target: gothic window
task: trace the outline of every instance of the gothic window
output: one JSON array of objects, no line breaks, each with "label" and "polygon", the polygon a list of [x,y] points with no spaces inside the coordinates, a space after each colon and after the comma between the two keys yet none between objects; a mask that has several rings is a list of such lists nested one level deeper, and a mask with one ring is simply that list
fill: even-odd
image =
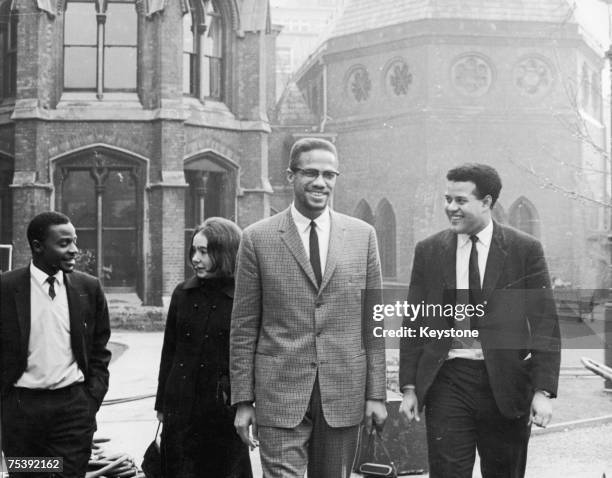
[{"label": "gothic window", "polygon": [[1,92],[3,97],[15,97],[16,91],[17,43],[17,23],[18,17],[16,13],[11,10],[12,1],[6,0],[0,7],[0,35],[2,62],[2,88]]},{"label": "gothic window", "polygon": [[522,231],[535,237],[539,237],[539,218],[535,207],[528,199],[521,197],[514,202],[510,209],[509,220],[510,225]]},{"label": "gothic window", "polygon": [[223,85],[224,79],[224,42],[225,30],[223,17],[214,0],[190,0],[190,12],[183,17],[183,94],[203,99],[208,98],[219,101],[223,101],[224,91]]},{"label": "gothic window", "polygon": [[123,158],[110,152],[95,149],[62,161],[56,171],[55,179],[58,191],[57,206],[71,218],[76,229],[81,257],[79,266],[83,270],[99,277],[106,288],[124,291],[135,291],[138,284],[140,262],[140,231],[142,204],[142,169],[131,160]]},{"label": "gothic window", "polygon": [[384,278],[396,278],[396,221],[394,212],[392,207],[387,199],[383,199],[379,204],[376,211],[375,220],[375,228],[377,236],[381,262],[382,272]]},{"label": "gothic window", "polygon": [[373,226],[374,226],[375,222],[373,213],[367,201],[362,198],[357,205],[354,212],[353,216],[358,218],[364,221]]},{"label": "gothic window", "polygon": [[492,210],[492,215],[493,219],[499,223],[504,224],[507,222],[506,214],[503,208],[500,204],[498,200],[493,207]]},{"label": "gothic window", "polygon": [[137,36],[138,26],[135,0],[67,0],[64,23],[64,90],[69,91],[95,91],[100,100],[106,92],[117,91],[136,91],[137,83]]},{"label": "gothic window", "polygon": [[213,216],[224,217],[232,220],[236,220],[236,189],[237,167],[234,163],[209,152],[199,157],[188,160],[184,168],[185,179],[188,186],[185,197],[185,278],[192,276],[193,272],[188,252],[190,247],[191,238],[196,227],[206,219]]}]

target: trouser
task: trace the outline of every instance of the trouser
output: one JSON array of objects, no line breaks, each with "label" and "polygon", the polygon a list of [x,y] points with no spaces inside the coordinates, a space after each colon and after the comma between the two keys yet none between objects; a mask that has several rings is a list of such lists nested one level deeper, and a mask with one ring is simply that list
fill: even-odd
[{"label": "trouser", "polygon": [[484,360],[451,359],[444,363],[426,396],[425,405],[430,478],[471,478],[477,449],[480,457],[482,478],[523,478],[525,471],[530,428],[528,424],[528,414],[518,419],[510,419],[503,416],[497,406],[490,386]]},{"label": "trouser", "polygon": [[[23,457],[61,457],[63,461],[63,472],[52,473],[44,472],[29,473],[27,477],[55,477],[78,478],[85,476],[87,465],[91,452],[92,437],[96,428],[95,417],[97,407],[94,400],[87,392],[83,383],[78,383],[61,389],[53,390],[14,387],[2,398],[2,446],[6,458]],[[22,473],[12,473],[8,476],[24,476]]]},{"label": "trouser", "polygon": [[261,460],[264,478],[302,478],[307,469],[308,478],[349,478],[356,451],[357,439],[359,426],[339,427],[330,427],[325,420],[322,408],[318,377],[315,382],[306,414],[303,419],[296,427],[291,429],[265,426],[258,426]]}]

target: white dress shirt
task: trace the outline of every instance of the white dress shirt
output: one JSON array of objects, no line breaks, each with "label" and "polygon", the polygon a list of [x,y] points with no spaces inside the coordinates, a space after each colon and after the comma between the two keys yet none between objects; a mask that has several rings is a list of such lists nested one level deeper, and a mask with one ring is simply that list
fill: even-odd
[{"label": "white dress shirt", "polygon": [[[459,289],[469,290],[469,260],[472,244],[469,234],[458,234],[457,239],[456,262],[456,288]],[[477,234],[478,240],[476,244],[478,255],[478,264],[480,279],[480,283],[482,288],[493,231],[493,222],[489,220],[489,224]],[[476,348],[466,349],[459,349],[451,348],[448,355],[448,359],[457,358],[461,358],[477,360],[483,360],[484,358],[480,342],[476,342]]]},{"label": "white dress shirt", "polygon": [[36,389],[58,389],[71,385],[76,382],[84,382],[84,375],[77,365],[71,345],[69,309],[63,271],[59,271],[55,274],[54,288],[56,296],[52,301],[48,293],[50,285],[47,281],[48,275],[31,263],[30,268],[30,314],[31,322],[28,349],[27,367],[14,386]]},{"label": "white dress shirt", "polygon": [[[322,277],[324,275],[327,256],[329,245],[331,222],[330,210],[327,206],[321,215],[314,219],[316,226],[316,231],[318,235],[319,251]],[[311,220],[300,213],[292,202],[291,209],[291,214],[303,244],[307,256],[310,260],[310,226]]]}]

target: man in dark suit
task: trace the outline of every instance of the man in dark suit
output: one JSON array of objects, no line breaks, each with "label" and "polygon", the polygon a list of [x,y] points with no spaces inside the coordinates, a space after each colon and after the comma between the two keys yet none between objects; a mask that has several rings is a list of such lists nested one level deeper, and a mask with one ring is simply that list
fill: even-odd
[{"label": "man in dark suit", "polygon": [[[404,325],[415,329],[415,339],[403,339],[400,351],[400,386],[404,395],[400,411],[408,420],[419,419],[419,410],[425,408],[431,478],[467,478],[472,476],[476,448],[480,454],[482,477],[524,477],[531,422],[545,428],[552,416],[551,398],[556,397],[560,360],[560,342],[558,320],[550,288],[550,280],[541,244],[535,238],[492,220],[491,211],[501,191],[501,180],[493,168],[480,164],[467,164],[451,170],[447,173],[446,211],[451,227],[418,243],[416,247],[408,300],[412,304],[439,306],[437,314],[405,318]],[[441,315],[439,311],[450,306],[453,313]],[[435,329],[440,334],[428,334]]]},{"label": "man in dark suit", "polygon": [[[327,141],[315,138],[303,138],[295,143],[290,154],[288,177],[294,192],[294,202],[288,209],[245,229],[237,258],[236,288],[231,328],[230,363],[232,403],[238,405],[235,423],[237,431],[245,443],[254,446],[259,436],[262,466],[265,478],[302,478],[306,470],[311,478],[348,478],[352,467],[359,425],[364,416],[367,429],[374,424],[382,426],[386,418],[385,354],[383,340],[375,338],[362,318],[360,293],[364,289],[381,289],[381,276],[375,231],[366,223],[331,210],[328,204],[338,175],[338,161],[335,147]],[[248,436],[251,425],[254,437]]]},{"label": "man in dark suit", "polygon": [[5,456],[63,457],[63,472],[56,476],[81,477],[85,475],[93,434],[96,428],[95,415],[108,388],[110,352],[106,347],[110,334],[107,304],[99,281],[89,275],[74,271],[77,250],[75,229],[67,216],[57,212],[45,212],[36,216],[29,224],[27,234],[32,253],[32,260],[29,266],[0,275],[0,352],[2,407],[2,443]]}]

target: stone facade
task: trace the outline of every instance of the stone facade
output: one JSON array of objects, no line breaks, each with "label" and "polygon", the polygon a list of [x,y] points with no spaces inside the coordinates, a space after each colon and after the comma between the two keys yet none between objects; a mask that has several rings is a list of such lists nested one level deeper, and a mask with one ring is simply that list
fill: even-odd
[{"label": "stone facade", "polygon": [[[70,72],[64,68],[63,43],[70,1],[16,0],[11,15],[17,15],[17,83],[15,96],[6,98],[0,106],[0,156],[1,242],[14,244],[13,267],[26,264],[30,255],[24,231],[33,214],[50,209],[63,210],[71,216],[79,234],[80,247],[92,253],[86,266],[101,277],[107,290],[118,292],[137,292],[146,304],[162,304],[186,274],[186,243],[194,226],[205,217],[220,215],[236,220],[242,227],[269,214],[270,187],[267,181],[268,137],[270,129],[267,113],[274,101],[274,36],[270,28],[267,0],[181,0],[159,3],[136,0],[131,5],[136,11],[137,44],[134,48],[138,76],[134,90],[108,91],[98,89],[73,91],[63,87]],[[214,18],[220,18],[220,50],[210,70],[196,70],[200,83],[186,92],[185,74],[190,74],[184,44],[185,14],[193,17],[193,30],[202,33],[201,42],[207,42],[206,9],[214,5]],[[118,72],[106,71],[104,81],[110,82]],[[209,85],[202,86],[202,77],[210,71]],[[110,29],[113,19],[109,11],[105,28]],[[202,63],[204,56],[190,55]],[[110,49],[103,52],[112,61]]]},{"label": "stone facade", "polygon": [[[386,282],[408,283],[415,242],[444,227],[444,175],[450,167],[465,162],[488,162],[500,172],[504,185],[494,216],[542,239],[553,275],[584,288],[603,287],[606,283],[605,229],[609,210],[602,205],[607,201],[606,129],[602,107],[601,74],[604,66],[603,51],[574,19],[567,2],[550,0],[532,4],[484,0],[470,0],[467,10],[452,7],[458,2],[440,0],[406,2],[397,0],[358,0],[349,4],[334,33],[300,71],[295,80],[315,118],[310,129],[334,136],[341,160],[341,173],[336,189],[335,209],[359,216],[377,227]],[[279,121],[273,132],[286,140],[276,140],[273,155],[285,155],[297,132]],[[273,179],[273,185],[282,190],[282,177]]]}]

